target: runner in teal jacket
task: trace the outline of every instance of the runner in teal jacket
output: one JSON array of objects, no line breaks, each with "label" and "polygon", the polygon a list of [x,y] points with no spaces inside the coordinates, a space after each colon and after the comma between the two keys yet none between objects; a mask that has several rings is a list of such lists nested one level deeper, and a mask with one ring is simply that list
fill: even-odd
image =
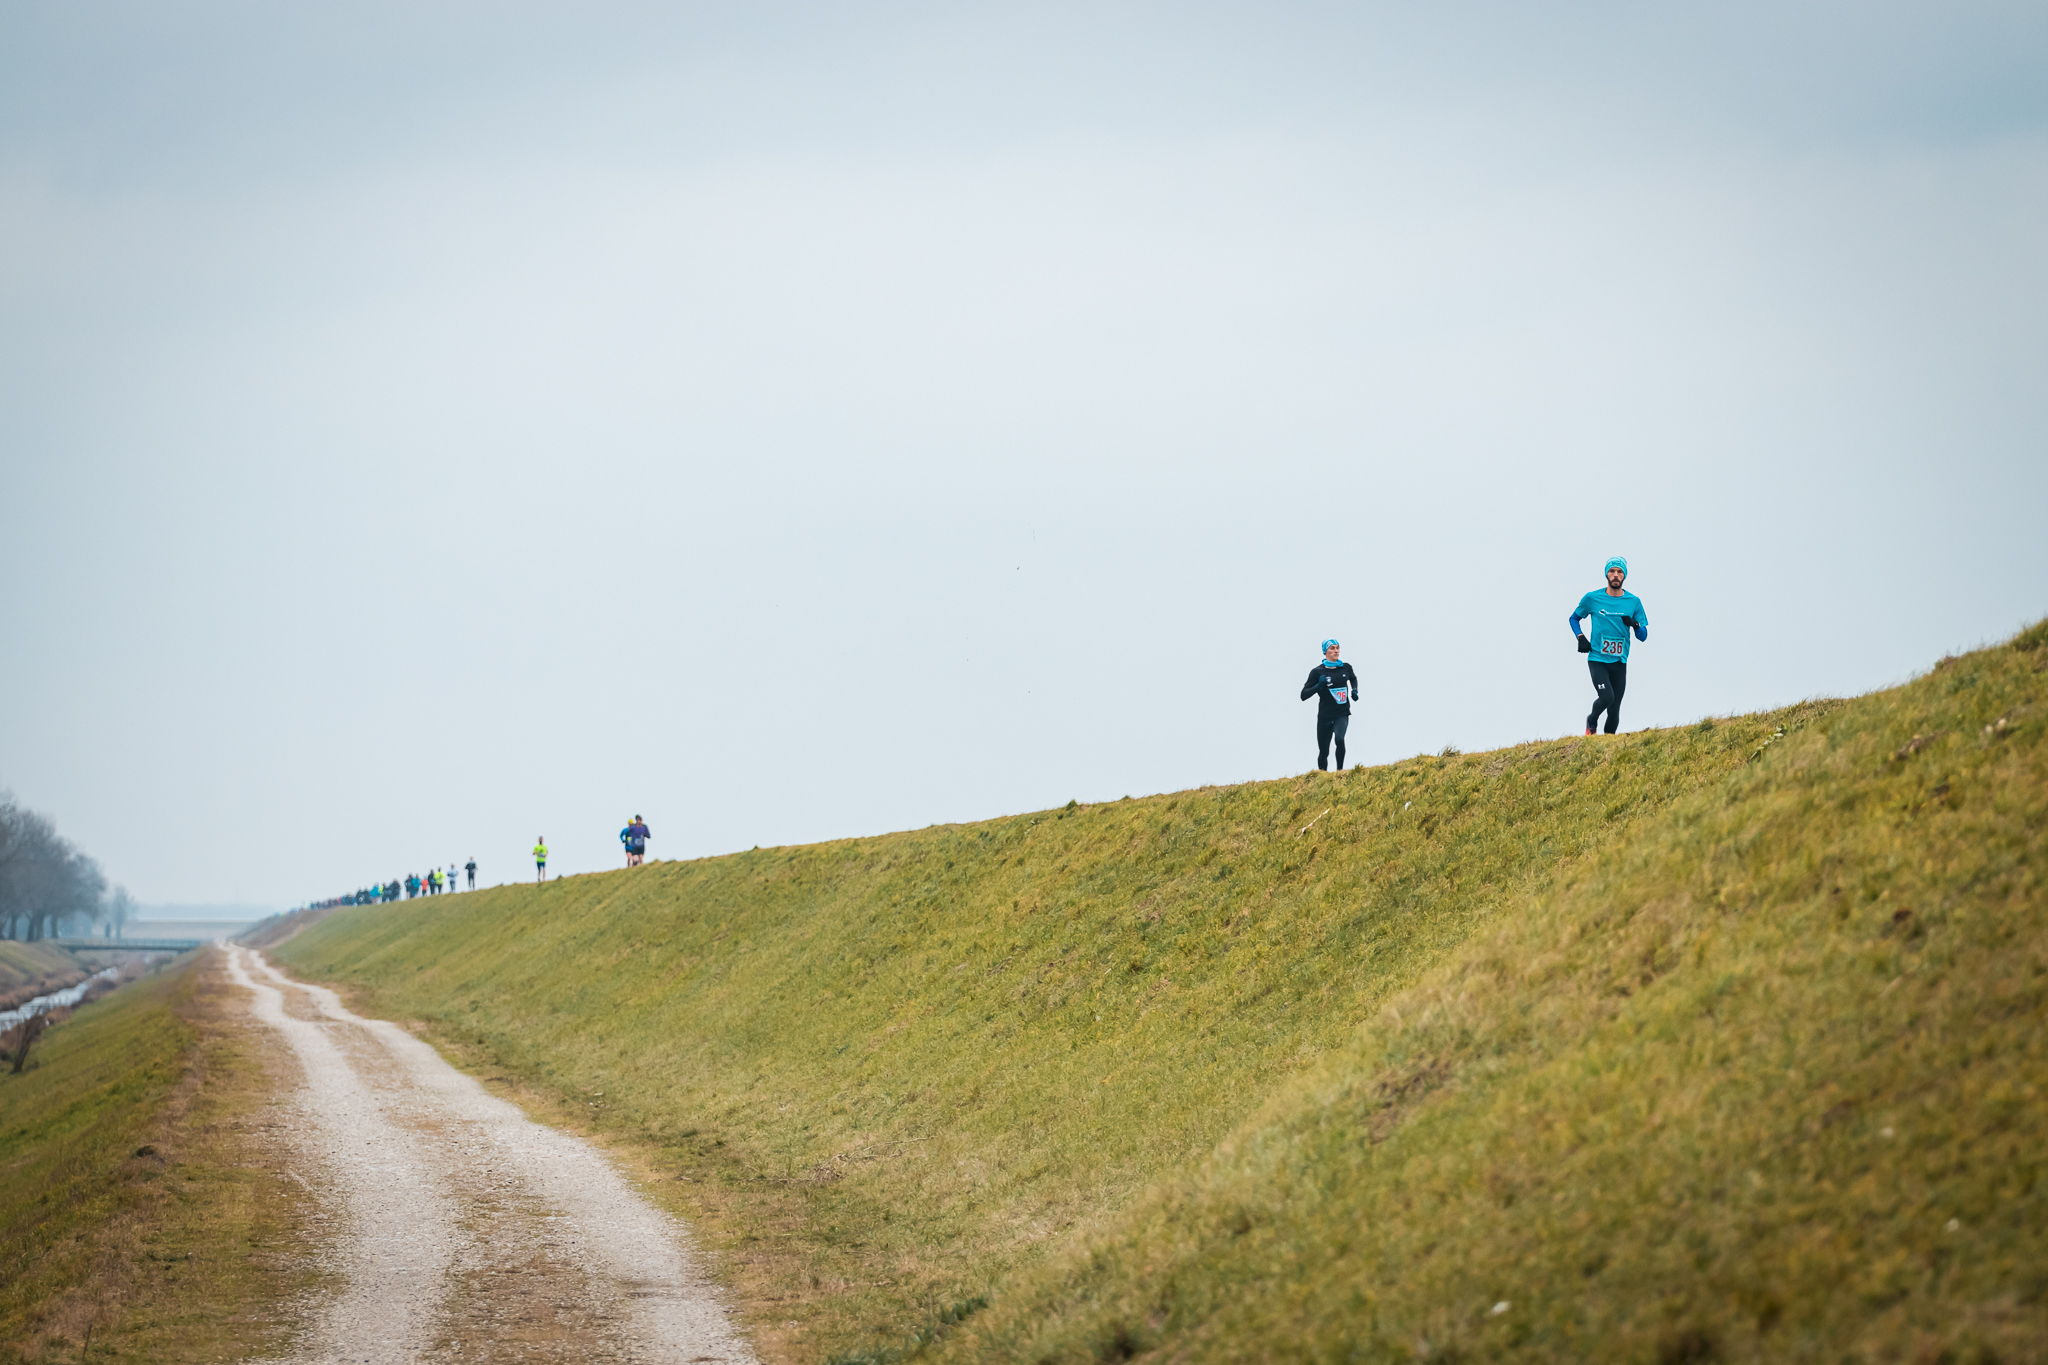
[{"label": "runner in teal jacket", "polygon": [[[1578,643],[1579,652],[1589,654],[1589,668],[1596,691],[1596,701],[1586,720],[1585,734],[1593,735],[1601,713],[1606,711],[1605,733],[1612,734],[1618,730],[1620,704],[1626,688],[1626,672],[1632,637],[1637,641],[1647,641],[1647,615],[1640,598],[1622,588],[1629,570],[1626,559],[1618,556],[1608,559],[1604,567],[1607,587],[1585,594],[1567,621]],[[1589,632],[1581,633],[1580,621],[1590,620]]]}]

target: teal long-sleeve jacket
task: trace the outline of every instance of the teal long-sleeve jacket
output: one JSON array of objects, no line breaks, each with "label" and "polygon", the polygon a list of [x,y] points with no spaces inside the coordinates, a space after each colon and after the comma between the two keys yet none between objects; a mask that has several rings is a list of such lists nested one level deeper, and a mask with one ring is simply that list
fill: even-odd
[{"label": "teal long-sleeve jacket", "polygon": [[[1581,633],[1580,620],[1589,621],[1587,632],[1592,646],[1591,659],[1598,662],[1626,662],[1629,656],[1631,632],[1637,641],[1647,641],[1647,616],[1641,600],[1633,593],[1625,592],[1617,598],[1602,589],[1586,593],[1567,621],[1575,636]],[[1624,618],[1632,618],[1634,629],[1624,623]]]}]

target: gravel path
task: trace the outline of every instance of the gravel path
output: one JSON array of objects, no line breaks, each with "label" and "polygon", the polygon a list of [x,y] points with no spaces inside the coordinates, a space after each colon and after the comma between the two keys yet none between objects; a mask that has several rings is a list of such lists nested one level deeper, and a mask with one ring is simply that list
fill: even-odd
[{"label": "gravel path", "polygon": [[389,1022],[360,1019],[328,989],[290,981],[253,950],[230,946],[229,975],[252,992],[254,1017],[283,1036],[305,1071],[296,1124],[312,1187],[333,1211],[335,1234],[320,1256],[341,1282],[339,1291],[310,1306],[295,1365],[410,1365],[414,1362],[753,1362],[754,1354],[692,1258],[684,1226],[640,1197],[597,1151],[577,1139],[535,1123],[444,1061],[433,1049]]}]

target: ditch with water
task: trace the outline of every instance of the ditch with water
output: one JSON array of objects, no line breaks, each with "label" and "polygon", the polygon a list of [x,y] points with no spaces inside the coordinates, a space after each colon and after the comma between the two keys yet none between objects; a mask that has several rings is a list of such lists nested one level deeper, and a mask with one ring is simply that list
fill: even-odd
[{"label": "ditch with water", "polygon": [[71,987],[43,996],[36,997],[17,1009],[0,1011],[0,1032],[4,1032],[27,1019],[52,1009],[69,1007],[78,1003],[97,981],[116,979],[120,973],[120,967],[110,967],[95,973]]}]

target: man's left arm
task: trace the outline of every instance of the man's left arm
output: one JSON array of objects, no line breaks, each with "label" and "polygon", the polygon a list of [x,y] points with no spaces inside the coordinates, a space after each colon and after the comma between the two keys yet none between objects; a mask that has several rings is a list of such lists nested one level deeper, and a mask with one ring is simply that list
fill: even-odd
[{"label": "man's left arm", "polygon": [[1647,640],[1647,613],[1638,597],[1634,612],[1634,631],[1637,641],[1642,642]]}]

